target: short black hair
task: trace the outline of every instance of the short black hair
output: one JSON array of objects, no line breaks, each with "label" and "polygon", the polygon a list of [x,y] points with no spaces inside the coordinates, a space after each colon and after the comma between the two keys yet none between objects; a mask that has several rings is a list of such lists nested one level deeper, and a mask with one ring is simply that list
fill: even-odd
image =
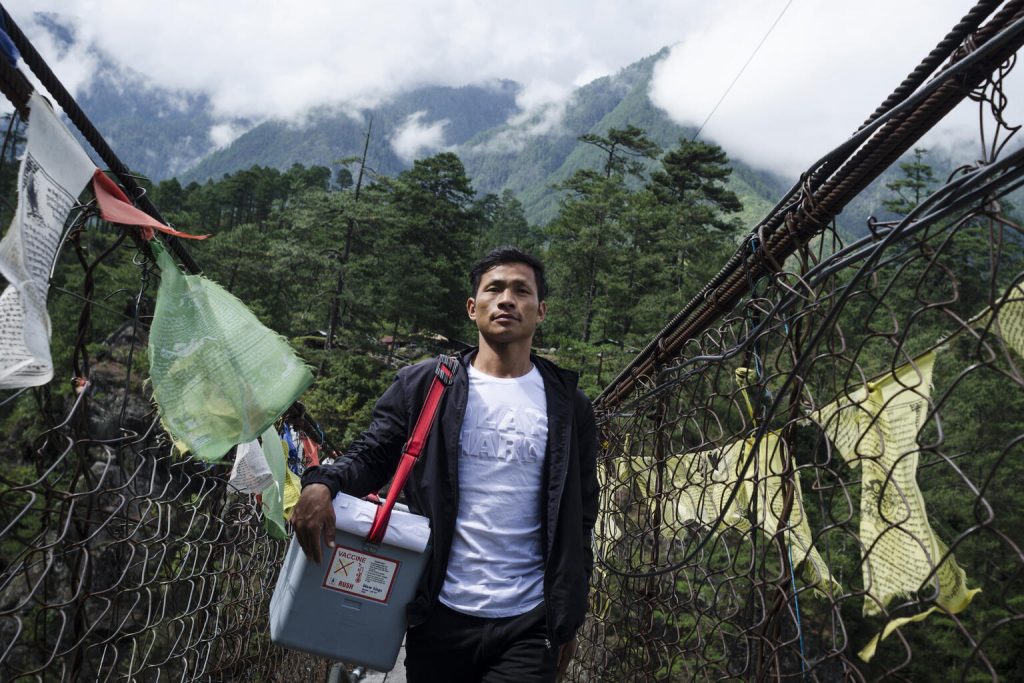
[{"label": "short black hair", "polygon": [[537,286],[538,300],[544,301],[548,293],[548,287],[546,282],[544,265],[538,258],[514,246],[508,245],[495,248],[475,264],[470,271],[470,277],[472,292],[472,296],[476,296],[483,274],[500,265],[512,263],[521,263],[529,266],[533,269]]}]

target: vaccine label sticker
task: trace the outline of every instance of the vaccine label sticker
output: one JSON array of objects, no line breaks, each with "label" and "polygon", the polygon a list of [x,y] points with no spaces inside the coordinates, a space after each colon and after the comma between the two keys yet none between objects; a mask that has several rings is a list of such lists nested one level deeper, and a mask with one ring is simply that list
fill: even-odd
[{"label": "vaccine label sticker", "polygon": [[384,604],[388,602],[400,563],[385,557],[343,546],[336,546],[333,557],[323,583],[324,588]]}]

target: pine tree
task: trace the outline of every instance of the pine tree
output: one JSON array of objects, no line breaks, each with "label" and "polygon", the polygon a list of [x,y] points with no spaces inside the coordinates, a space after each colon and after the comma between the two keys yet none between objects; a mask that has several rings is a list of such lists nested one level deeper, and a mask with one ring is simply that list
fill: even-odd
[{"label": "pine tree", "polygon": [[717,270],[735,248],[739,225],[733,215],[742,209],[740,199],[724,185],[732,172],[726,155],[719,146],[708,143],[681,139],[678,146],[664,155],[661,161],[661,169],[653,173],[648,188],[655,198],[658,230],[648,241],[658,261],[659,281],[640,306],[647,318],[647,325],[654,324],[650,316],[661,314],[663,322],[683,305]]},{"label": "pine tree", "polygon": [[922,160],[928,150],[921,148],[914,148],[913,153],[914,161],[902,162],[898,165],[904,176],[884,185],[893,194],[890,198],[883,200],[883,206],[890,212],[901,215],[906,215],[919,205],[928,194],[935,181],[932,167]]},{"label": "pine tree", "polygon": [[654,159],[661,151],[660,147],[648,138],[646,132],[635,126],[629,125],[623,129],[610,128],[605,136],[594,134],[586,134],[579,137],[580,141],[595,146],[607,155],[603,170],[604,176],[609,179],[614,174],[641,176],[644,170],[642,159]]}]

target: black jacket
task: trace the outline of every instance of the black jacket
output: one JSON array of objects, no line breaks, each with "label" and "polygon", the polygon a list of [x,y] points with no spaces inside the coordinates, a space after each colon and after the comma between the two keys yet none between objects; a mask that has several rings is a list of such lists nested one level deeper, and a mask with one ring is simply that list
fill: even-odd
[{"label": "black jacket", "polygon": [[[578,376],[536,356],[530,357],[544,380],[548,417],[548,432],[545,461],[542,527],[545,574],[544,592],[550,638],[556,645],[570,640],[584,620],[593,561],[591,541],[598,505],[598,483],[596,477],[597,433],[590,401],[577,386]],[[422,624],[436,603],[445,578],[458,504],[458,460],[460,433],[468,396],[467,367],[475,348],[460,354],[461,367],[443,400],[440,414],[404,490],[409,509],[432,520],[432,555],[411,605],[407,608],[410,626]],[[394,475],[404,444],[411,432],[432,380],[436,359],[401,369],[396,379],[374,407],[371,425],[333,465],[309,468],[302,477],[303,486],[317,482],[328,486],[333,497],[339,490],[359,498],[380,489]]]}]

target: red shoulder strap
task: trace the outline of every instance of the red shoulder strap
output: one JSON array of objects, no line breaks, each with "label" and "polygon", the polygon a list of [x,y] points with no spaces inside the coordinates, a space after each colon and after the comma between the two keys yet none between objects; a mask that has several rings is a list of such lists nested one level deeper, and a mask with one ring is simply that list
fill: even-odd
[{"label": "red shoulder strap", "polygon": [[437,416],[439,406],[444,393],[452,383],[458,368],[458,360],[454,357],[442,355],[438,359],[433,379],[423,406],[415,424],[412,435],[404,446],[400,462],[384,505],[379,506],[366,541],[379,545],[383,540],[394,505],[406,482],[409,475],[421,452]]}]

